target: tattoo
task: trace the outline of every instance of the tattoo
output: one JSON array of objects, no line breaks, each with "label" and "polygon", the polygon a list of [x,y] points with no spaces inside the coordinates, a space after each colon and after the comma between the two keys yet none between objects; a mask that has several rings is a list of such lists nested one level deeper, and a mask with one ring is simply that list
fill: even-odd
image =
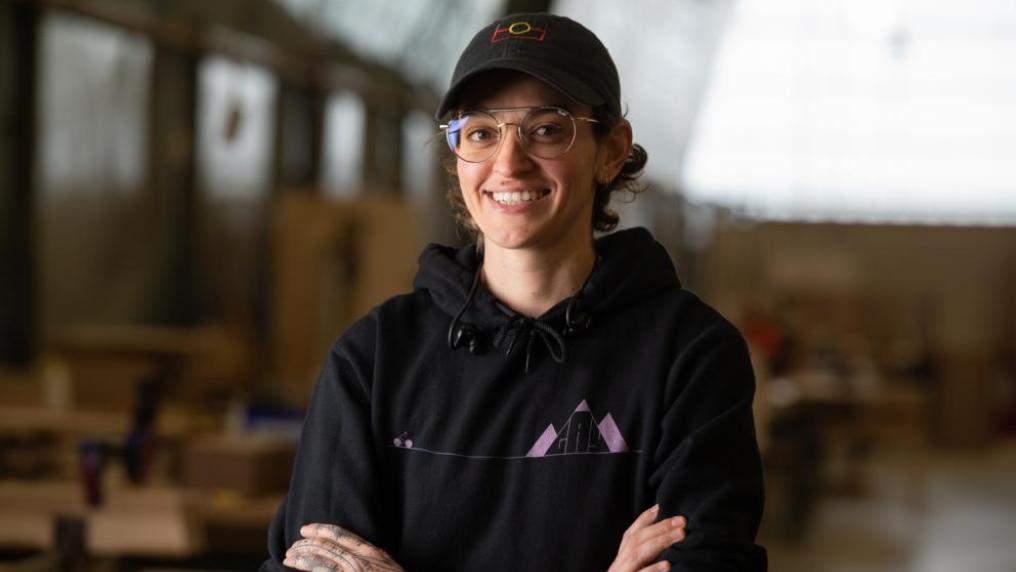
[{"label": "tattoo", "polygon": [[[290,550],[296,558],[308,564],[311,570],[315,567],[315,563],[335,572],[404,572],[403,568],[399,565],[385,552],[354,534],[334,525],[318,525],[313,529],[318,538],[305,538],[294,543]],[[343,545],[354,545],[351,549]],[[370,554],[360,554],[362,550]]]},{"label": "tattoo", "polygon": [[350,572],[403,572],[402,568],[392,562],[376,561],[369,559],[364,559],[357,557],[352,557],[355,562],[355,567],[351,568]]}]

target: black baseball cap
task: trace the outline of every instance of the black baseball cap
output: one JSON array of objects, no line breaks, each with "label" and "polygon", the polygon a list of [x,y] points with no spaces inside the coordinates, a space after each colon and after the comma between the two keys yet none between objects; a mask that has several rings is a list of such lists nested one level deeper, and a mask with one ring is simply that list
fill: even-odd
[{"label": "black baseball cap", "polygon": [[613,114],[621,116],[619,76],[615,65],[605,46],[592,32],[582,25],[566,17],[543,13],[521,13],[503,17],[479,31],[463,51],[456,65],[450,85],[434,115],[439,121],[455,105],[463,87],[468,81],[484,71],[499,69],[520,71],[546,82],[579,103],[594,107],[605,106]]}]

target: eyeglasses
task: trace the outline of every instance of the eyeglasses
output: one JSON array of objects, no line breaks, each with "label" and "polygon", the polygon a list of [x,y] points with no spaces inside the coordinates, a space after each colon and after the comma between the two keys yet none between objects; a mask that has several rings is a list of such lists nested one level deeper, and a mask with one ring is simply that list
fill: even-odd
[{"label": "eyeglasses", "polygon": [[[440,127],[445,132],[447,143],[456,156],[467,162],[478,163],[488,160],[497,153],[505,137],[502,127],[515,126],[517,136],[523,150],[531,156],[546,159],[555,159],[567,153],[574,143],[576,136],[576,121],[599,123],[596,119],[574,116],[566,110],[554,105],[530,108],[511,108],[469,111],[459,115]],[[527,110],[524,117],[519,122],[498,122],[493,113]]]}]

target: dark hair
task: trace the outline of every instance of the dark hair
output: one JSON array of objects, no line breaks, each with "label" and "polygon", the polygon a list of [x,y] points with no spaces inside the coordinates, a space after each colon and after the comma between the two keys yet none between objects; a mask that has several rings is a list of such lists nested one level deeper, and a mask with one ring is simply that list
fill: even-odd
[{"label": "dark hair", "polygon": [[[591,230],[605,232],[613,230],[619,222],[619,217],[608,205],[614,193],[625,192],[630,194],[629,202],[645,189],[638,181],[648,160],[648,154],[642,146],[636,143],[632,145],[621,171],[608,183],[595,183]],[[447,153],[443,161],[446,172],[450,175],[452,183],[447,192],[446,197],[455,220],[474,238],[479,238],[481,232],[471,217],[465,204],[458,181],[456,167],[456,157],[448,149],[446,145],[442,145]],[[593,134],[601,140],[625,119],[608,111],[606,107],[600,106],[593,109],[593,117],[599,121],[593,124]]]},{"label": "dark hair", "polygon": [[[616,227],[619,221],[618,215],[607,207],[614,192],[626,192],[630,194],[629,202],[645,189],[638,181],[648,160],[648,155],[645,149],[640,144],[634,143],[631,148],[619,173],[612,180],[603,184],[597,183],[595,189],[592,226],[594,230],[604,232],[612,230]],[[604,107],[599,107],[594,110],[594,118],[599,121],[593,125],[594,134],[601,139],[625,119],[610,112]]]}]

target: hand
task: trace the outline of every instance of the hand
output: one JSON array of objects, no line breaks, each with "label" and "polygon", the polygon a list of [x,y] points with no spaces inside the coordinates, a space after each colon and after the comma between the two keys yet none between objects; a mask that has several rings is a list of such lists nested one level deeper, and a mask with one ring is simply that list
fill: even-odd
[{"label": "hand", "polygon": [[625,532],[617,556],[607,572],[651,572],[668,570],[671,565],[667,562],[661,562],[651,565],[647,565],[654,560],[669,546],[684,539],[685,533],[686,519],[681,516],[670,518],[654,523],[659,511],[659,505],[655,505],[641,514]]},{"label": "hand", "polygon": [[283,564],[299,570],[314,572],[404,572],[403,568],[398,564],[384,551],[372,545],[358,536],[336,525],[317,523],[304,525],[299,532],[304,538],[295,542],[288,550]]}]

